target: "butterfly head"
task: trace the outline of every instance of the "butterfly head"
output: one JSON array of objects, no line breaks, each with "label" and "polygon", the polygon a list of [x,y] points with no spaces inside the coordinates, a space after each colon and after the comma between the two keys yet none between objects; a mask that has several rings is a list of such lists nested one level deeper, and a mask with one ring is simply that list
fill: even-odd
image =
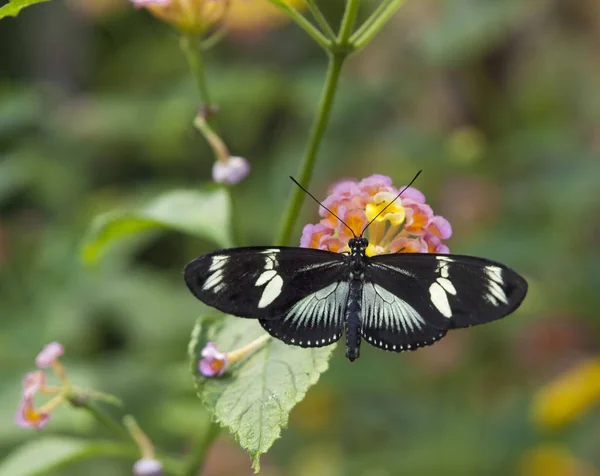
[{"label": "butterfly head", "polygon": [[348,245],[350,249],[352,254],[357,254],[364,255],[369,243],[367,239],[363,237],[354,237],[349,240]]}]

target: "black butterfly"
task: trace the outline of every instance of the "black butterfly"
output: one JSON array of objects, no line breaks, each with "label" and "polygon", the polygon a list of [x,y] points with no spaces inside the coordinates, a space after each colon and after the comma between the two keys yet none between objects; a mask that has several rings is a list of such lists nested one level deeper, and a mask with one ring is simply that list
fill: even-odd
[{"label": "black butterfly", "polygon": [[351,362],[358,358],[361,339],[384,350],[400,352],[430,345],[442,338],[448,330],[491,322],[510,314],[521,304],[527,292],[527,283],[518,273],[499,263],[480,258],[458,255],[411,253],[390,254],[368,257],[365,252],[368,245],[368,240],[361,236],[349,239],[350,254],[295,247],[250,247],[221,250],[200,256],[186,266],[184,274],[187,285],[194,295],[203,302],[224,312],[246,318],[256,318],[268,333],[286,343],[303,347],[320,347],[336,342],[346,331],[346,356]]}]

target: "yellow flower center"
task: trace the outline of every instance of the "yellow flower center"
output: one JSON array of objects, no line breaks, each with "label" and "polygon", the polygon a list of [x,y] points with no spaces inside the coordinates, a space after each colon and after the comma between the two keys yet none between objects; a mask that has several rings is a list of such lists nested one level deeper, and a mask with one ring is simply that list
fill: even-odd
[{"label": "yellow flower center", "polygon": [[[401,203],[400,198],[390,205],[389,205],[396,196],[392,193],[388,192],[378,192],[373,198],[373,203],[366,204],[365,213],[368,221],[372,220],[376,217],[375,222],[389,221],[391,225],[396,226],[401,225],[404,221],[406,217],[406,213],[404,208]],[[385,212],[381,213],[384,208]]]}]

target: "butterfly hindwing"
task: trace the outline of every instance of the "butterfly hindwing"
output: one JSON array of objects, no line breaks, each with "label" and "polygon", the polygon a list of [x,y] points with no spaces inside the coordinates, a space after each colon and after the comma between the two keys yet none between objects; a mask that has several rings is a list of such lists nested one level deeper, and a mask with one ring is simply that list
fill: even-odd
[{"label": "butterfly hindwing", "polygon": [[342,334],[349,289],[348,281],[339,281],[328,285],[319,290],[308,295],[295,303],[283,317],[278,319],[261,319],[260,323],[270,334],[288,344],[297,345],[304,347],[319,347],[331,344],[339,339]]},{"label": "butterfly hindwing", "polygon": [[[290,247],[247,247],[223,250],[203,255],[189,263],[184,270],[185,281],[194,295],[206,304],[227,313],[241,317],[265,319],[280,318],[292,310],[296,303],[334,284],[345,280],[345,255],[320,250]],[[302,321],[291,318],[288,322],[296,326],[303,326]],[[327,322],[327,316],[323,316],[323,322]],[[308,318],[307,324],[315,323]]]},{"label": "butterfly hindwing", "polygon": [[[434,316],[430,316],[423,312],[424,306],[417,303],[421,296],[410,283],[404,287],[403,298],[396,294],[389,291],[380,283],[373,281],[364,283],[362,301],[362,317],[361,334],[364,339],[371,344],[382,349],[398,352],[415,349],[431,344],[445,336],[449,323]],[[398,277],[387,275],[386,282]]]},{"label": "butterfly hindwing", "polygon": [[433,343],[443,337],[448,329],[465,327],[494,321],[514,311],[522,301],[527,291],[527,283],[520,275],[503,265],[489,260],[461,255],[407,254],[382,255],[371,258],[367,270],[363,294],[363,320],[361,333],[368,342],[384,349],[397,351],[410,350]]}]

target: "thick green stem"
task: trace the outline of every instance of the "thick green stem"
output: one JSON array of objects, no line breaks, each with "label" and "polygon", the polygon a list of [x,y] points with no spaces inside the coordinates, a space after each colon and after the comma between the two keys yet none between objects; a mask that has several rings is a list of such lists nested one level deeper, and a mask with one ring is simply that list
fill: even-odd
[{"label": "thick green stem", "polygon": [[[335,54],[330,53],[326,79],[319,104],[317,115],[312,127],[309,140],[297,178],[300,184],[307,188],[310,180],[320,145],[328,123],[340,75],[343,63],[348,54],[342,53]],[[304,197],[304,193],[298,186],[293,188],[281,221],[281,226],[275,242],[283,246],[288,243]]]},{"label": "thick green stem", "polygon": [[214,422],[211,422],[204,436],[198,440],[195,446],[191,449],[190,454],[183,471],[183,476],[195,476],[201,474],[201,471],[204,464],[207,452],[220,433],[220,426]]},{"label": "thick green stem", "polygon": [[200,43],[199,39],[192,35],[185,35],[181,37],[180,44],[192,73],[196,82],[196,84],[201,100],[203,106],[209,108],[212,104],[206,79],[205,70],[203,59],[203,53],[200,47]]},{"label": "thick green stem", "polygon": [[379,13],[378,17],[373,19],[368,27],[359,34],[358,33],[352,36],[350,40],[356,51],[361,49],[368,44],[390,19],[406,0],[392,0],[383,11]]}]

